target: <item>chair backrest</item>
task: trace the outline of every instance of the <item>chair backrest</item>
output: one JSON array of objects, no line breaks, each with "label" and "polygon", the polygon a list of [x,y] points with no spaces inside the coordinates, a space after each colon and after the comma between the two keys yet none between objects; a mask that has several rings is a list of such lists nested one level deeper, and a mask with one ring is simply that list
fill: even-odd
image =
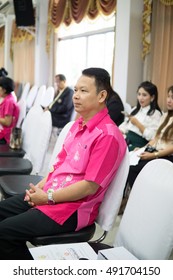
[{"label": "chair backrest", "polygon": [[53,87],[51,86],[49,86],[46,90],[42,96],[40,103],[41,106],[45,108],[46,107],[48,107],[53,100],[54,98],[55,91]]},{"label": "chair backrest", "polygon": [[123,246],[135,256],[139,259],[168,259],[171,253],[173,246],[173,164],[167,160],[161,159],[156,159],[148,163],[141,171],[135,181],[124,212],[114,243],[115,246]]},{"label": "chair backrest", "polygon": [[32,106],[33,105],[38,91],[38,87],[37,85],[33,85],[29,91],[28,95],[27,96],[26,101],[27,111],[29,111],[29,110]]},{"label": "chair backrest", "polygon": [[52,127],[52,122],[51,115],[49,111],[44,112],[41,106],[33,106],[29,111],[24,121],[22,126],[23,142],[23,149],[24,149],[26,153],[24,157],[28,159],[32,162],[33,166],[32,174],[36,174],[39,173],[42,167],[44,160],[48,148]]},{"label": "chair backrest", "polygon": [[77,113],[75,110],[74,108],[71,114],[70,121],[74,121],[76,117]]},{"label": "chair backrest", "polygon": [[59,134],[53,150],[51,158],[49,164],[49,170],[55,161],[57,155],[60,151],[62,147],[62,146],[67,134],[74,122],[75,121],[70,121],[70,122],[66,124]]},{"label": "chair backrest", "polygon": [[26,101],[24,99],[20,99],[18,102],[19,110],[19,115],[18,120],[16,126],[17,127],[19,127],[17,128],[21,127],[23,121],[26,116]]},{"label": "chair backrest", "polygon": [[24,86],[20,99],[22,99],[26,100],[28,94],[30,89],[30,84],[28,81]]},{"label": "chair backrest", "polygon": [[106,193],[103,201],[99,209],[99,214],[97,218],[97,223],[104,231],[108,231],[112,228],[120,207],[127,178],[129,170],[129,153],[128,149],[127,149],[124,157],[113,180],[112,181]]},{"label": "chair backrest", "polygon": [[129,103],[125,102],[123,103],[124,107],[124,111],[125,111],[130,114],[132,109],[131,105]]},{"label": "chair backrest", "polygon": [[46,87],[47,86],[43,85],[41,86],[40,86],[38,90],[37,95],[34,102],[34,106],[37,105],[41,105],[42,96],[43,96],[46,91]]}]

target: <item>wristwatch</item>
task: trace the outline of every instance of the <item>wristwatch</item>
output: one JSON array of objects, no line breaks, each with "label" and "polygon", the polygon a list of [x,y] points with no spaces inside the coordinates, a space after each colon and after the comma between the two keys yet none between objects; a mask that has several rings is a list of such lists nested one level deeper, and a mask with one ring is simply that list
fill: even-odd
[{"label": "wristwatch", "polygon": [[48,198],[48,204],[50,205],[54,205],[56,203],[54,199],[53,200],[53,196],[54,190],[53,189],[49,189],[47,190]]}]

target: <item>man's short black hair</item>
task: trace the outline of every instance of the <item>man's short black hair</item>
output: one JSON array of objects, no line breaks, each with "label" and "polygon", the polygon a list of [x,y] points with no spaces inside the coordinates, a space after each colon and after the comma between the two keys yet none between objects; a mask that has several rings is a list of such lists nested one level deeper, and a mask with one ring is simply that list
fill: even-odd
[{"label": "man's short black hair", "polygon": [[112,95],[113,91],[113,90],[111,86],[110,80],[110,76],[108,72],[104,69],[102,68],[93,67],[85,69],[82,72],[82,74],[89,77],[93,77],[95,78],[95,82],[97,90],[97,94],[98,93],[102,90],[106,90],[108,94],[107,99]]},{"label": "man's short black hair", "polygon": [[61,74],[58,74],[54,77],[58,77],[60,81],[66,81],[66,79],[65,75]]}]

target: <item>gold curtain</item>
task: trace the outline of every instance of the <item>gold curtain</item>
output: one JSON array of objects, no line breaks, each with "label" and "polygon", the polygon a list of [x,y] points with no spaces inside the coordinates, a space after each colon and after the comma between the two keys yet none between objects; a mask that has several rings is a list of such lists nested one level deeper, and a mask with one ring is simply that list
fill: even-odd
[{"label": "gold curtain", "polygon": [[143,26],[142,43],[143,47],[142,54],[142,58],[144,59],[146,55],[150,52],[151,38],[150,39],[151,31],[151,22],[152,4],[152,0],[144,0],[143,17]]},{"label": "gold curtain", "polygon": [[4,44],[4,39],[5,31],[5,27],[4,26],[0,28],[0,46],[1,48]]},{"label": "gold curtain", "polygon": [[55,28],[59,27],[62,22],[69,26],[73,19],[76,23],[79,23],[86,15],[90,18],[92,19],[96,18],[99,13],[101,13],[105,15],[109,15],[110,14],[114,11],[116,10],[116,0],[82,0],[84,1],[76,0],[51,0],[53,1],[52,8],[52,22],[55,27]]},{"label": "gold curtain", "polygon": [[12,61],[13,59],[13,54],[14,44],[16,43],[20,43],[26,41],[30,41],[34,39],[34,35],[25,30],[21,29],[17,27],[15,21],[13,21],[12,29],[11,44],[11,48],[10,53]]},{"label": "gold curtain", "polygon": [[161,1],[153,0],[153,4],[152,27],[152,33],[151,56],[151,78],[154,83],[158,86],[159,92],[159,103],[164,111],[166,108],[166,96],[167,88],[171,85],[173,85],[172,72],[173,74],[173,53],[172,49],[173,43],[173,6],[163,5]]},{"label": "gold curtain", "polygon": [[173,5],[173,0],[160,0],[161,3],[165,5],[169,5],[167,6],[172,5]]},{"label": "gold curtain", "polygon": [[33,66],[35,62],[35,39],[34,35],[24,30],[18,29],[14,21],[12,28],[11,47],[11,55],[13,60],[13,64],[14,80],[17,82],[30,82],[32,85],[34,82],[34,71]]},{"label": "gold curtain", "polygon": [[5,30],[4,26],[0,28],[0,68],[4,66],[4,34]]}]

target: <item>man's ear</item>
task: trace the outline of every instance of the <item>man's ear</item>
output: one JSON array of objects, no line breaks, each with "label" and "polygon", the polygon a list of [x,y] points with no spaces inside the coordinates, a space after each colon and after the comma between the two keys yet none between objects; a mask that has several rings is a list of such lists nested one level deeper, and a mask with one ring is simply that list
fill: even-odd
[{"label": "man's ear", "polygon": [[99,92],[99,102],[101,103],[105,102],[108,94],[106,90],[103,90]]}]

